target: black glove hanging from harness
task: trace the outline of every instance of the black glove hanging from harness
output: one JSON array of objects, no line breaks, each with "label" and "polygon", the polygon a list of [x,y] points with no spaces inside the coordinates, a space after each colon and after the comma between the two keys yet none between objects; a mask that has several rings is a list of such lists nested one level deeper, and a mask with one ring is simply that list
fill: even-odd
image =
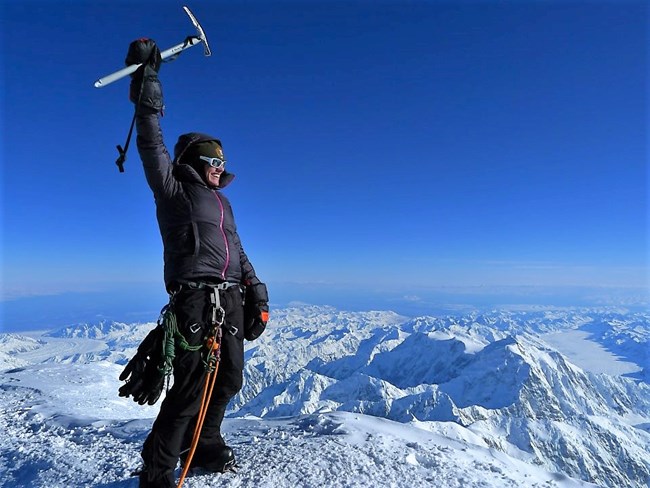
[{"label": "black glove hanging from harness", "polygon": [[121,381],[127,380],[126,384],[119,388],[119,396],[126,397],[132,396],[134,401],[142,405],[146,403],[153,405],[159,398],[164,387],[165,375],[158,366],[163,362],[164,340],[164,329],[159,325],[149,333],[138,348],[136,355],[129,361],[119,377]]},{"label": "black glove hanging from harness", "polygon": [[[160,397],[164,387],[165,381],[172,373],[177,349],[188,351],[199,351],[207,346],[203,343],[196,345],[190,345],[179,330],[173,307],[175,295],[171,295],[169,304],[162,308],[156,329],[149,332],[138,348],[136,354],[127,364],[119,378],[121,381],[127,380],[126,384],[119,388],[119,396],[127,397],[132,396],[134,401],[142,405],[146,403],[154,405]],[[213,321],[220,327],[223,321],[223,314],[217,314],[215,306],[215,317]],[[206,368],[208,365],[210,358],[206,358]],[[219,305],[219,310],[223,311]]]},{"label": "black glove hanging from harness", "polygon": [[151,114],[162,113],[164,107],[163,100],[162,87],[157,75],[162,61],[160,50],[152,39],[143,38],[134,41],[130,44],[125,61],[126,65],[141,64],[140,68],[132,74],[129,95],[130,100],[135,104],[135,111],[124,148],[120,145],[117,145],[119,156],[116,162],[120,172],[124,172],[123,165],[125,161],[137,114]]},{"label": "black glove hanging from harness", "polygon": [[[146,403],[153,406],[159,398],[164,387],[165,380],[171,373],[173,369],[173,363],[178,332],[175,315],[168,303],[162,310],[156,328],[150,331],[138,348],[136,354],[128,363],[119,377],[122,381],[127,380],[126,384],[119,388],[119,396],[127,397],[132,396],[134,401],[142,405]],[[185,343],[179,340],[179,347],[190,347]]]}]

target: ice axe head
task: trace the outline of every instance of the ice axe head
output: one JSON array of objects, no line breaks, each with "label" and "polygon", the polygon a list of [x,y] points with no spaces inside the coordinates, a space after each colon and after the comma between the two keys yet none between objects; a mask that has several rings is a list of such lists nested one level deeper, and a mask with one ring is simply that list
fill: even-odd
[{"label": "ice axe head", "polygon": [[205,32],[200,24],[196,18],[187,6],[183,6],[183,8],[195,27],[197,31],[197,36],[199,40],[203,43],[204,47],[204,56],[211,56],[211,52]]}]

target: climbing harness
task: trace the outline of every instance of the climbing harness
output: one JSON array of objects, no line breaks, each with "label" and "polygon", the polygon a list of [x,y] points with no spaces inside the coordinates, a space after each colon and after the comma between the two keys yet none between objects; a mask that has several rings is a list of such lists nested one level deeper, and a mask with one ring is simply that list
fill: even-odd
[{"label": "climbing harness", "polygon": [[[161,311],[158,323],[163,332],[162,360],[158,368],[161,374],[169,377],[173,370],[173,365],[177,349],[193,352],[201,349],[205,346],[210,350],[210,339],[214,334],[210,329],[206,344],[190,345],[179,329],[174,311],[174,303],[177,295],[182,288],[199,289],[209,289],[211,302],[210,321],[211,327],[218,323],[220,329],[224,324],[225,312],[220,302],[219,292],[238,285],[234,283],[226,282],[215,284],[211,284],[195,282],[186,282],[178,289],[170,293],[170,301]],[[238,331],[238,327],[230,326],[227,331],[235,336]],[[207,369],[213,368],[207,356],[204,362]],[[197,332],[190,327],[191,332]]]}]

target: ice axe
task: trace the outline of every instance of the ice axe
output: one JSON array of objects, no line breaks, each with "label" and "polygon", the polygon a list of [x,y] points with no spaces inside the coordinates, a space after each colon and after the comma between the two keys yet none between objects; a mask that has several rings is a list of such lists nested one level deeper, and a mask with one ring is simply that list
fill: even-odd
[{"label": "ice axe", "polygon": [[[162,60],[168,59],[173,60],[184,50],[200,43],[204,43],[204,56],[211,56],[211,51],[204,30],[196,18],[187,6],[183,6],[184,10],[197,30],[197,36],[189,36],[182,42],[160,53]],[[96,88],[100,88],[129,75],[135,72],[142,64],[131,65],[97,80],[94,85]],[[137,107],[131,122],[130,128],[124,148],[120,145],[116,145],[119,155],[115,163],[116,163],[120,172],[124,172],[124,164],[136,119]]]},{"label": "ice axe", "polygon": [[[211,51],[204,30],[196,18],[187,6],[182,7],[190,19],[197,31],[197,36],[189,36],[182,42],[160,53],[162,60],[177,55],[184,50],[194,46],[203,42],[205,56],[211,56]],[[97,88],[101,88],[117,80],[127,76],[135,72],[142,64],[133,64],[97,80],[93,85]]]}]

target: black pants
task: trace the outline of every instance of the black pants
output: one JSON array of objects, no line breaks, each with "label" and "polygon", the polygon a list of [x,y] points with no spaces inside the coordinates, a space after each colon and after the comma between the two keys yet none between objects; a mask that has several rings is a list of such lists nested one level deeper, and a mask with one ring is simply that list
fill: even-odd
[{"label": "black pants", "polygon": [[[145,486],[159,488],[176,487],[174,473],[181,451],[188,448],[192,438],[196,419],[200,406],[206,372],[204,363],[206,348],[194,352],[177,350],[174,366],[174,381],[161,406],[160,411],[144,444],[142,452],[146,475]],[[242,295],[239,287],[235,286],[220,292],[220,302],[226,313],[223,328],[220,362],[215,383],[196,453],[209,453],[211,447],[223,444],[220,429],[228,402],[242,388],[244,359],[243,336],[243,316]],[[203,343],[208,332],[211,310],[210,289],[198,289],[182,289],[175,297],[174,309],[180,331],[191,346]]]}]

